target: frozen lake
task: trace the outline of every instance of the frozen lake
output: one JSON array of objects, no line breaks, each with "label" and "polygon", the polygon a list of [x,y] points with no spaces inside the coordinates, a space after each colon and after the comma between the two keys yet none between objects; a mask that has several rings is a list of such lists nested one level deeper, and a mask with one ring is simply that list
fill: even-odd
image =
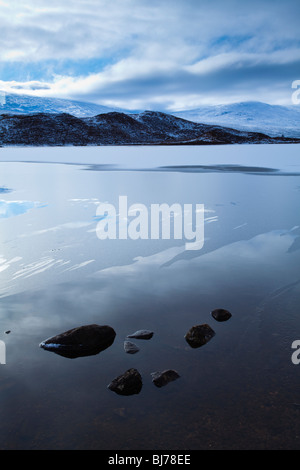
[{"label": "frozen lake", "polygon": [[[300,339],[299,303],[300,299],[300,157],[298,145],[239,145],[210,147],[141,147],[0,148],[0,338],[6,345],[6,364],[0,364],[0,449],[139,449],[160,450],[209,449],[299,449],[300,424],[299,366],[292,363],[292,342]],[[117,208],[117,225],[120,221],[119,196],[126,196],[129,206],[140,204],[149,209],[152,204],[204,205],[204,246],[198,250],[186,250],[185,239],[98,239],[99,203],[110,204]],[[74,327],[91,323],[113,326],[117,334],[114,344],[99,355],[70,359],[40,349],[39,342]],[[107,389],[109,382],[130,368],[137,368],[144,379],[141,393],[131,396],[120,396]],[[191,349],[184,338],[189,327],[207,322],[217,333],[209,343],[197,349]],[[125,354],[123,344],[126,335],[140,329],[151,329],[155,335],[148,341],[135,340],[140,350],[136,355]],[[161,389],[154,387],[150,373],[175,368],[181,378]],[[233,317],[226,323],[217,323],[209,313],[216,308],[227,308]]]}]

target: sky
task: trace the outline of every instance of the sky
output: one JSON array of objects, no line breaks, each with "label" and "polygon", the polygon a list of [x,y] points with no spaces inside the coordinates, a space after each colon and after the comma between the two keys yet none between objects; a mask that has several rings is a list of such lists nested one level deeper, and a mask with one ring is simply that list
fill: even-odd
[{"label": "sky", "polygon": [[260,101],[272,104],[291,105],[292,82],[300,79],[300,0],[150,0],[23,0],[0,0],[0,90],[49,97],[64,98],[135,110],[146,109],[172,111],[191,109],[206,105],[224,104],[242,101]]}]

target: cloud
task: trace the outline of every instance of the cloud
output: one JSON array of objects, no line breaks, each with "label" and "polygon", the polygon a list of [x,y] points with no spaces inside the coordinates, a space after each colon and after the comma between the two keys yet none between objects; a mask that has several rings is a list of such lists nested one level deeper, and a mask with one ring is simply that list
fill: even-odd
[{"label": "cloud", "polygon": [[40,83],[40,82],[35,81],[33,82],[22,83],[15,85],[12,84],[10,87],[12,90],[44,90],[51,89],[51,86],[44,83]]},{"label": "cloud", "polygon": [[252,99],[280,103],[290,103],[290,83],[298,77],[300,54],[299,28],[298,21],[300,10],[299,2],[295,0],[275,1],[266,0],[247,2],[213,0],[209,1],[179,0],[155,0],[150,3],[143,0],[90,0],[85,2],[78,0],[53,1],[49,5],[41,0],[13,1],[0,3],[0,15],[2,34],[0,40],[0,71],[2,63],[2,78],[10,71],[10,77],[4,78],[0,84],[1,89],[24,90],[37,96],[55,96],[96,102],[100,104],[136,109],[154,108],[177,109],[212,103]]},{"label": "cloud", "polygon": [[[52,83],[36,85],[26,84],[13,84],[10,88],[19,88],[38,96],[67,97],[78,100],[95,102],[109,106],[117,106],[122,108],[141,109],[147,107],[148,109],[157,108],[172,110],[196,107],[202,104],[214,104],[227,103],[230,96],[230,101],[244,101],[251,100],[289,103],[291,94],[291,79],[294,75],[294,70],[300,70],[300,53],[296,51],[290,57],[276,53],[269,55],[230,53],[208,58],[189,66],[173,64],[168,65],[140,60],[126,59],[113,66],[109,66],[102,72],[84,77],[56,76]],[[4,89],[9,83],[0,82],[0,86]]]}]

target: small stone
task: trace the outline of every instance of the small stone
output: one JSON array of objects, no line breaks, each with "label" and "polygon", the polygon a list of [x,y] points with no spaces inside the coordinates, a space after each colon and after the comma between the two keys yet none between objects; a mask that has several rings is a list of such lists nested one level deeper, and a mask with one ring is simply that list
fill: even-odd
[{"label": "small stone", "polygon": [[151,373],[152,378],[152,382],[158,387],[160,388],[168,384],[168,383],[177,379],[181,376],[174,370],[169,369],[162,372],[157,372]]},{"label": "small stone", "polygon": [[228,310],[224,309],[216,309],[212,311],[211,314],[216,321],[221,322],[222,322],[226,321],[230,319],[232,315]]},{"label": "small stone", "polygon": [[152,331],[146,330],[139,330],[134,333],[130,335],[127,335],[127,338],[144,339],[146,340],[151,339],[154,333]]},{"label": "small stone", "polygon": [[6,332],[5,330],[5,334],[7,334],[11,333],[11,330],[7,330]]},{"label": "small stone", "polygon": [[134,354],[138,352],[139,352],[140,349],[133,343],[129,341],[125,341],[124,344],[124,349],[126,353],[130,354]]},{"label": "small stone", "polygon": [[209,342],[215,335],[215,333],[213,329],[207,324],[201,324],[203,325],[198,325],[194,326],[186,333],[185,338],[189,345],[193,348],[197,348],[202,346]]},{"label": "small stone", "polygon": [[128,370],[123,374],[114,379],[108,386],[108,390],[109,389],[117,394],[127,396],[140,393],[142,386],[142,378],[140,374],[137,370],[132,368]]}]

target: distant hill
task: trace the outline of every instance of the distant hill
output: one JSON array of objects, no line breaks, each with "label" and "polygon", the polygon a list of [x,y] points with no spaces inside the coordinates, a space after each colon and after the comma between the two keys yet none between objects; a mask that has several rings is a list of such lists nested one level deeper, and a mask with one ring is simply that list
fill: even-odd
[{"label": "distant hill", "polygon": [[[96,104],[64,99],[36,97],[14,93],[6,93],[0,97],[0,145],[54,145],[75,144],[92,145],[134,143],[154,143],[161,142],[174,143],[186,141],[197,143],[229,143],[260,142],[268,137],[300,138],[300,106],[283,106],[271,105],[259,102],[246,102],[215,106],[208,106],[186,111],[182,111],[170,114],[154,111],[133,111],[111,108]],[[30,134],[35,135],[35,142],[41,142],[41,144],[34,143]],[[40,131],[46,135],[39,135]],[[29,125],[30,131],[26,132]]]},{"label": "distant hill", "polygon": [[0,115],[0,146],[58,146],[75,145],[79,146],[92,145],[213,145],[266,143],[264,144],[300,142],[300,140],[284,138],[272,138],[262,133],[246,132],[218,126],[195,123],[164,113],[149,111],[141,113],[128,115],[124,113],[114,112],[100,114],[96,116],[80,118],[66,113],[57,114],[41,113],[21,115],[5,114]]},{"label": "distant hill", "polygon": [[190,110],[173,112],[172,115],[186,119],[195,122],[231,127],[237,129],[258,132],[262,132],[271,136],[281,136],[300,137],[300,105],[283,106],[266,104],[261,102],[241,102],[225,105],[209,106],[205,106]]},{"label": "distant hill", "polygon": [[[37,97],[26,95],[22,95],[15,93],[3,93],[4,96],[0,102],[0,114],[23,114],[46,113],[56,114],[63,113],[67,113],[77,117],[89,117],[110,112],[127,112],[126,110],[104,106],[92,103],[87,103],[78,101],[54,98]],[[1,101],[5,101],[3,105]]]}]

